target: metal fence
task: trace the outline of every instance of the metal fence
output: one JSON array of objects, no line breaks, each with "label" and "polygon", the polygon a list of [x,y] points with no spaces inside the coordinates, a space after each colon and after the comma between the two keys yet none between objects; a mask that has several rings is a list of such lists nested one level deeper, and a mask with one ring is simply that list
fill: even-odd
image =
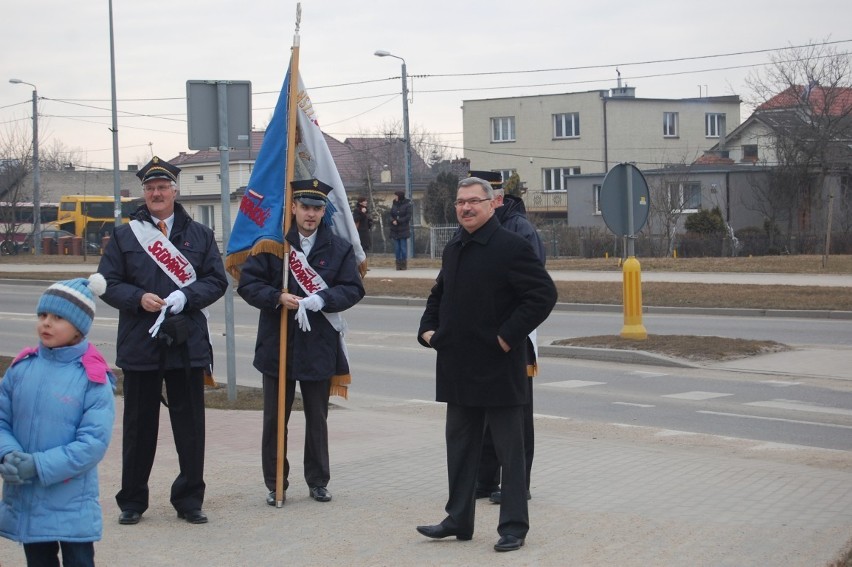
[{"label": "metal fence", "polygon": [[429,236],[430,258],[432,259],[441,258],[444,249],[446,245],[456,232],[458,231],[459,225],[455,224],[456,225],[435,226],[430,228]]}]

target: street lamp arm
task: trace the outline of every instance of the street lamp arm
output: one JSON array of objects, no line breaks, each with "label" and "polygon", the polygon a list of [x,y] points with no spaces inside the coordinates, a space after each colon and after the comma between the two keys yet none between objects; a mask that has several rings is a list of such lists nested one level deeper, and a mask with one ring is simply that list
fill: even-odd
[{"label": "street lamp arm", "polygon": [[16,84],[24,84],[30,86],[35,90],[37,90],[37,88],[34,84],[23,81],[19,79],[11,78],[13,79],[9,79],[9,83]]}]

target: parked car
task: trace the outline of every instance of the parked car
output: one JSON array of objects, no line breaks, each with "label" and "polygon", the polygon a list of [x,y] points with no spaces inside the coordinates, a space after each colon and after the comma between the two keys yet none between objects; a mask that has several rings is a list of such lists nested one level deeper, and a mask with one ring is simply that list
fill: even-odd
[{"label": "parked car", "polygon": [[[0,242],[0,252],[4,255],[29,254],[32,250],[32,233],[19,241],[14,241],[7,239]],[[48,238],[52,239],[57,250],[59,245],[59,239],[63,237],[74,237],[73,233],[64,230],[52,228],[41,229],[42,243],[44,238]],[[86,241],[85,244],[86,248],[85,253],[89,255],[100,255],[100,246],[94,242]]]}]

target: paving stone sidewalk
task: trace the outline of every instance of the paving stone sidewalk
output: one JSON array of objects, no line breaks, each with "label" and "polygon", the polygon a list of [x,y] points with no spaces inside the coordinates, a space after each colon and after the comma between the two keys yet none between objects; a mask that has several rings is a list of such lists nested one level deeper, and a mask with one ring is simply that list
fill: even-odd
[{"label": "paving stone sidewalk", "polygon": [[[114,496],[120,481],[121,419],[117,418],[113,441],[100,470],[105,539],[95,545],[98,565],[125,567],[148,566],[408,565],[699,566],[820,566],[832,560],[852,535],[852,453],[810,449],[641,428],[602,425],[539,417],[536,426],[536,451],[530,507],[531,531],[522,550],[504,554],[494,553],[498,508],[484,500],[477,503],[476,534],[471,542],[426,540],[413,527],[442,520],[447,486],[443,432],[444,405],[358,398],[357,393],[330,412],[332,479],[329,487],[334,497],[330,503],[313,502],[302,479],[303,418],[297,412],[291,421],[292,473],[286,504],[280,510],[265,504],[259,457],[261,412],[207,410],[206,508],[211,523],[197,526],[177,520],[168,500],[169,486],[178,468],[166,413],[162,414],[158,454],[151,481],[151,507],[137,526],[119,526]],[[0,538],[0,566],[24,566],[23,550],[15,544]]]}]

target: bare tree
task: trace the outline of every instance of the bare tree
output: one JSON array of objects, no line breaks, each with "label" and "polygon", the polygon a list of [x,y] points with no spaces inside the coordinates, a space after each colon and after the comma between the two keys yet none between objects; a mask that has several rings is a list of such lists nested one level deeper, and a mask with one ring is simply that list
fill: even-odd
[{"label": "bare tree", "polygon": [[[361,179],[363,190],[357,189],[368,199],[369,207],[376,216],[383,249],[387,249],[387,236],[384,228],[387,215],[390,209],[389,205],[384,204],[385,200],[376,200],[376,185],[382,182],[382,175],[389,175],[395,184],[401,184],[406,177],[405,146],[402,134],[403,130],[401,122],[395,121],[382,124],[370,131],[360,132],[358,136],[346,140],[354,159],[350,165],[353,169],[349,173]],[[419,127],[412,127],[410,132],[412,155],[412,163],[411,180],[420,183],[432,177],[431,165],[443,159],[443,148],[436,140],[434,135]]]},{"label": "bare tree", "polygon": [[682,224],[681,219],[685,210],[694,208],[700,205],[700,184],[689,181],[690,167],[684,163],[670,168],[670,172],[654,178],[649,184],[649,208],[648,231],[661,237],[662,248],[655,246],[654,252],[663,256],[671,256],[677,245],[678,230]]},{"label": "bare tree", "polygon": [[[771,133],[766,141],[769,153],[765,163],[773,167],[765,185],[754,183],[756,202],[750,206],[765,212],[769,224],[783,223],[788,243],[797,236],[818,234],[824,227],[830,178],[848,170],[852,162],[852,152],[849,147],[852,136],[852,60],[847,53],[839,51],[827,42],[782,50],[771,55],[771,65],[749,76],[747,84],[751,91],[751,103],[755,108],[754,117],[765,125]],[[841,219],[841,225],[848,224],[848,219]]]}]

